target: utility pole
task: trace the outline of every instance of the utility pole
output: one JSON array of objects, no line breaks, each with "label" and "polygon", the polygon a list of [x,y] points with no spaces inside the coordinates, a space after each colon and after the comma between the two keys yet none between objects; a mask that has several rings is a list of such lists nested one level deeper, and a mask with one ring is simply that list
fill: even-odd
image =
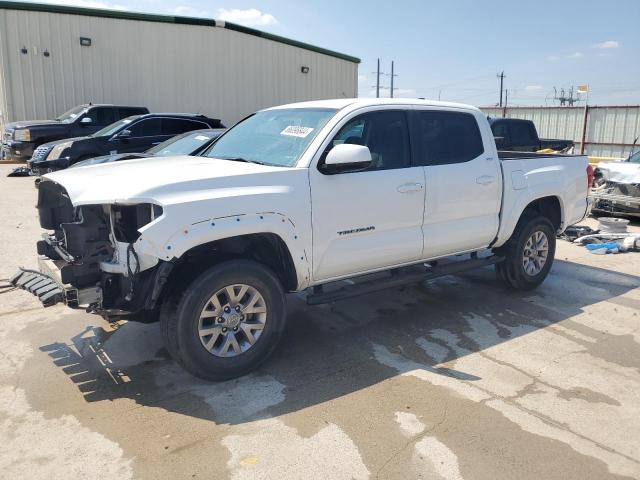
[{"label": "utility pole", "polygon": [[380,60],[378,57],[377,61],[377,65],[376,84],[376,98],[379,98],[380,84]]},{"label": "utility pole", "polygon": [[508,89],[505,89],[505,101],[504,103],[505,109],[508,105]]},{"label": "utility pole", "polygon": [[394,88],[394,62],[392,59],[391,66],[391,70],[390,89],[390,98],[393,98]]},{"label": "utility pole", "polygon": [[503,71],[499,74],[497,74],[497,77],[500,78],[500,89],[499,106],[502,107],[503,105],[503,87],[504,77],[505,79],[504,71]]}]

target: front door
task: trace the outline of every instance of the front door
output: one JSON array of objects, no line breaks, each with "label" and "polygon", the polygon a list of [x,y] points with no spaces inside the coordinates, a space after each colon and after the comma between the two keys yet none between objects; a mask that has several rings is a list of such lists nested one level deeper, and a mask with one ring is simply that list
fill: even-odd
[{"label": "front door", "polygon": [[484,152],[484,145],[494,141],[490,129],[481,132],[475,113],[460,111],[460,112],[418,108],[412,112],[412,142],[414,163],[424,166],[426,185],[424,220],[424,249],[423,258],[428,259],[487,247],[498,232],[502,189],[501,169],[495,150]]},{"label": "front door", "polygon": [[325,155],[332,146],[341,143],[363,144],[369,148],[372,156],[372,164],[366,171],[326,175],[313,165],[309,169],[312,201],[313,247],[313,281],[319,281],[416,261],[420,258],[423,246],[422,227],[424,204],[424,171],[422,167],[411,167],[409,136],[406,111],[401,110],[379,110],[362,114],[348,119],[330,143]]},{"label": "front door", "polygon": [[163,141],[171,137],[171,135],[164,135],[162,131],[162,123],[160,118],[144,118],[132,124],[128,129],[130,133],[129,136],[116,135],[110,142],[109,153],[121,153],[142,152]]}]

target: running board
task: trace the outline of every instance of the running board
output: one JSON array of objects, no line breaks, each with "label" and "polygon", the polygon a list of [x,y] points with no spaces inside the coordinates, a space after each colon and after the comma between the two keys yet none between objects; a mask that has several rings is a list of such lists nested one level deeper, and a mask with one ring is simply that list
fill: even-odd
[{"label": "running board", "polygon": [[376,279],[359,281],[355,279],[348,280],[350,283],[339,288],[328,291],[324,290],[325,284],[310,289],[306,296],[307,305],[317,305],[393,288],[449,275],[457,274],[465,271],[496,264],[503,261],[504,257],[493,255],[485,258],[472,258],[468,260],[450,262],[428,268],[427,273],[423,270],[417,272],[415,267],[390,270],[388,275]]}]

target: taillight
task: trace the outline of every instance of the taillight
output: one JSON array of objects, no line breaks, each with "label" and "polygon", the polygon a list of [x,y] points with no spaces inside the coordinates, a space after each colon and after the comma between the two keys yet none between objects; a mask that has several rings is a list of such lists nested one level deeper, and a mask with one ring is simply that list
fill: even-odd
[{"label": "taillight", "polygon": [[594,174],[594,172],[593,168],[589,163],[586,170],[587,172],[587,188],[588,192],[589,192],[592,186]]}]

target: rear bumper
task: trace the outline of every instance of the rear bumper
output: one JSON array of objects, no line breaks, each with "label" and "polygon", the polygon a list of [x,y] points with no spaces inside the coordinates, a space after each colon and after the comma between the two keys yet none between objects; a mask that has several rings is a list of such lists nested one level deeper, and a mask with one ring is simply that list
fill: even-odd
[{"label": "rear bumper", "polygon": [[45,308],[59,303],[63,303],[72,308],[86,308],[98,304],[102,301],[102,290],[99,286],[78,289],[62,282],[60,272],[61,265],[66,263],[61,260],[52,260],[44,258],[38,258],[38,270],[31,270],[20,268],[11,279],[10,283],[37,296]]}]

